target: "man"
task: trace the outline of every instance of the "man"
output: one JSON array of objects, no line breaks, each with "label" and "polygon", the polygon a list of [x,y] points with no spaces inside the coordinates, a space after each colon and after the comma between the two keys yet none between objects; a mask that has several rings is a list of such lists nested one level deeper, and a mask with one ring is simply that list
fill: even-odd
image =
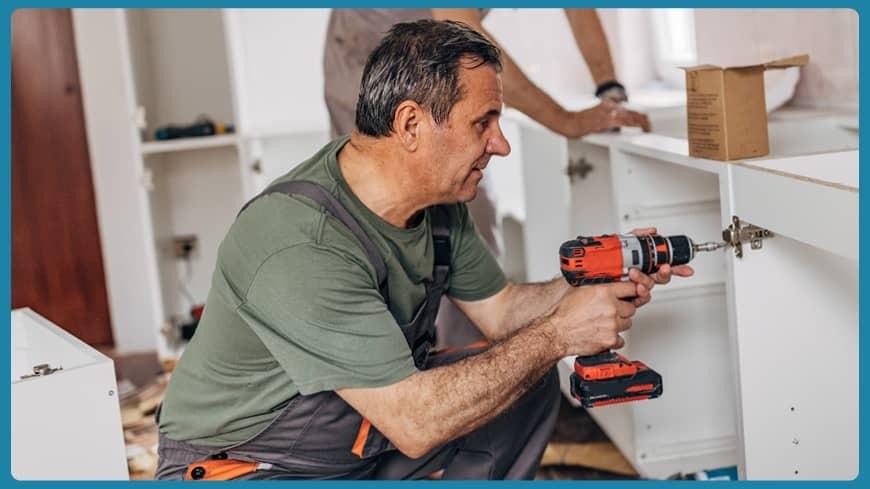
[{"label": "man", "polygon": [[[464,202],[473,199],[491,155],[506,155],[511,150],[498,125],[502,101],[499,53],[494,45],[466,25],[430,20],[396,25],[373,53],[363,75],[354,134],[333,141],[243,209],[222,243],[203,320],[172,376],[159,417],[160,437],[158,479],[328,478],[421,478],[442,469],[444,478],[532,478],[554,423],[559,390],[553,364],[566,355],[589,354],[623,345],[619,333],[630,327],[635,308],[649,301],[652,286],[670,280],[670,269],[650,277],[634,271],[629,282],[570,289],[561,278],[544,284],[509,284],[472,225]],[[429,355],[439,299],[445,292],[494,343],[491,347]]]},{"label": "man", "polygon": [[[506,105],[516,108],[552,131],[571,138],[622,126],[636,126],[648,129],[650,124],[645,115],[622,108],[619,104],[627,99],[625,88],[617,81],[608,42],[595,9],[564,9],[578,47],[597,86],[596,94],[603,102],[592,108],[580,111],[567,110],[529,80],[509,55],[502,51],[504,101]],[[393,23],[430,18],[461,21],[493,40],[482,24],[487,9],[333,9],[330,15],[324,51],[324,94],[329,113],[332,137],[348,134],[353,130],[359,83],[368,56]],[[439,319],[438,336],[439,346],[460,346],[481,339],[481,334],[468,319],[449,302],[443,301]],[[478,198],[468,205],[472,219],[492,250],[497,251],[495,207],[486,188],[481,186]]]}]

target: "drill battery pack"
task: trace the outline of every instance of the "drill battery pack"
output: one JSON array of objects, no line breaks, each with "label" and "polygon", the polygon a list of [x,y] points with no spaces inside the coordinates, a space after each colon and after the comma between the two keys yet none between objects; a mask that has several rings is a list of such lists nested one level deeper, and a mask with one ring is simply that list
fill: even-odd
[{"label": "drill battery pack", "polygon": [[633,401],[657,398],[662,394],[662,379],[660,375],[640,361],[630,361],[617,353],[607,352],[602,354],[575,358],[575,371],[570,377],[572,395],[580,402],[582,406],[588,408]]}]

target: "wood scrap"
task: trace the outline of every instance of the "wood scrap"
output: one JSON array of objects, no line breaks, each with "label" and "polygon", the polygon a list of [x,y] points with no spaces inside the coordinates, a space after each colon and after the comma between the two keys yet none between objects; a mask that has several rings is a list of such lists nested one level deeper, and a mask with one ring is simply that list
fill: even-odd
[{"label": "wood scrap", "polygon": [[157,466],[157,456],[158,430],[154,416],[156,409],[162,401],[168,380],[168,375],[163,375],[151,383],[128,394],[121,402],[122,423],[124,428],[124,435],[127,452],[128,467],[131,480],[153,479]]},{"label": "wood scrap", "polygon": [[612,442],[570,443],[558,443],[552,442],[547,445],[540,466],[557,465],[580,466],[627,476],[635,476],[639,475]]}]

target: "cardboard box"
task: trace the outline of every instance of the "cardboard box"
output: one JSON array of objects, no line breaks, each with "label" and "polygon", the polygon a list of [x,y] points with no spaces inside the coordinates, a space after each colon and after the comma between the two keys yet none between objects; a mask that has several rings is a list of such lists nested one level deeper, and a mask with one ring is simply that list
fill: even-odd
[{"label": "cardboard box", "polygon": [[683,68],[686,73],[688,137],[690,156],[722,160],[730,160],[763,156],[769,152],[763,73],[767,69],[780,69],[808,64],[809,56],[803,54],[761,64],[730,67],[703,65]]}]

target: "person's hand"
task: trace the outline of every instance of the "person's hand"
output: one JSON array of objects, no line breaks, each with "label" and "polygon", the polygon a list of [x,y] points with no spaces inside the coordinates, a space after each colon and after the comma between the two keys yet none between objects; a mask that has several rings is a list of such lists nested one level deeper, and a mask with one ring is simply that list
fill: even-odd
[{"label": "person's hand", "polygon": [[[633,268],[629,270],[629,282],[635,284],[637,293],[632,302],[637,308],[649,302],[651,298],[650,292],[656,284],[666,284],[670,282],[672,276],[689,277],[694,274],[693,268],[688,265],[671,266],[666,264],[659,267],[657,271],[650,275],[645,274],[638,270]],[[654,227],[634,229],[629,233],[638,236],[643,236],[653,234],[657,234],[657,229]]]},{"label": "person's hand", "polygon": [[592,285],[572,288],[563,297],[550,317],[556,334],[556,346],[561,348],[562,356],[575,355],[585,356],[596,354],[609,349],[618,349],[625,345],[620,333],[630,328],[637,307],[630,301],[622,300],[636,295],[636,284],[632,282],[616,282],[607,284]]},{"label": "person's hand", "polygon": [[605,100],[596,106],[586,110],[566,113],[565,120],[558,132],[567,137],[572,138],[581,137],[591,133],[598,132],[620,127],[640,127],[645,132],[649,132],[651,127],[648,117],[644,114],[626,109],[619,104],[609,100]]}]

